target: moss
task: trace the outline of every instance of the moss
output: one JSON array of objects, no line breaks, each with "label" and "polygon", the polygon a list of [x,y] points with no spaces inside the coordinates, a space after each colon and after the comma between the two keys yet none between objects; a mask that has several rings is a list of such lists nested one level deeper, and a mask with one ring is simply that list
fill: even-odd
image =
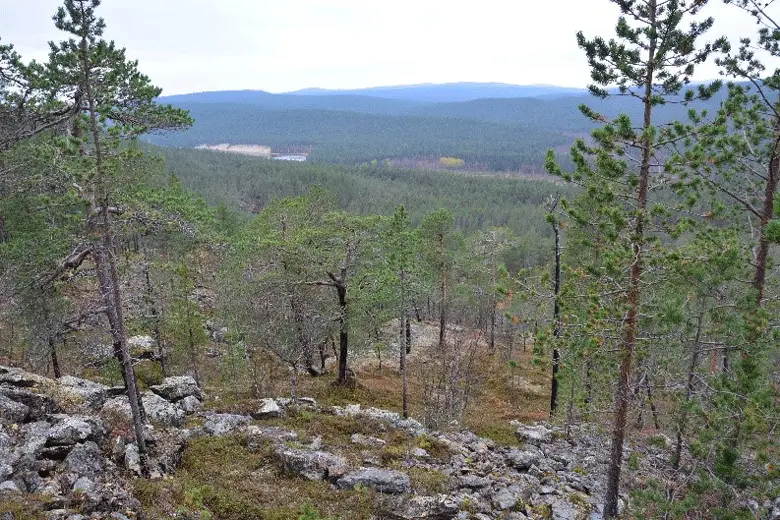
[{"label": "moss", "polygon": [[418,493],[428,495],[440,493],[445,493],[449,491],[449,478],[439,471],[422,468],[413,467],[408,470],[412,488]]},{"label": "moss", "polygon": [[162,369],[159,363],[149,360],[143,360],[135,365],[134,368],[135,372],[142,389],[147,389],[151,386],[161,384],[164,378]]}]

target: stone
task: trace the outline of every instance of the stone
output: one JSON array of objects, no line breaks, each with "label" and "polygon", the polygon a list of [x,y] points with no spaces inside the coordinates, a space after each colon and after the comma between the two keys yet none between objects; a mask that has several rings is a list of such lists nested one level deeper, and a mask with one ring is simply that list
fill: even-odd
[{"label": "stone", "polygon": [[491,483],[489,479],[475,475],[467,475],[459,478],[459,487],[463,488],[474,489],[479,489],[488,487]]},{"label": "stone", "polygon": [[84,476],[92,478],[99,477],[104,468],[104,463],[101,451],[97,445],[93,441],[88,441],[83,444],[76,445],[70,452],[65,459],[63,466],[66,471],[80,476]]},{"label": "stone", "polygon": [[0,384],[4,384],[16,387],[22,387],[26,388],[44,386],[50,385],[53,382],[48,378],[31,373],[17,368],[2,366],[0,366]]},{"label": "stone", "polygon": [[360,433],[356,433],[351,436],[351,442],[355,444],[366,446],[375,447],[382,447],[386,445],[386,441],[375,437],[366,436]]},{"label": "stone", "polygon": [[533,466],[539,463],[543,456],[541,452],[537,450],[529,450],[511,449],[506,455],[507,464],[520,471],[527,471]]},{"label": "stone", "polygon": [[95,488],[95,484],[92,480],[87,477],[81,477],[72,485],[72,492],[75,493],[81,493],[81,494],[90,492]]},{"label": "stone", "polygon": [[151,336],[143,335],[138,335],[127,338],[127,343],[130,348],[132,356],[137,357],[145,357],[154,354],[155,340]]},{"label": "stone", "polygon": [[8,480],[0,483],[0,494],[5,493],[20,493],[21,491],[17,485],[12,481]]},{"label": "stone", "polygon": [[275,454],[284,471],[303,477],[309,480],[333,480],[343,475],[348,467],[347,460],[340,456],[321,451],[315,451],[292,448],[285,446],[280,446],[276,449]]},{"label": "stone", "polygon": [[515,491],[509,488],[502,488],[492,495],[492,502],[493,506],[502,511],[508,510],[514,508],[518,502],[520,497]]},{"label": "stone", "polygon": [[105,402],[108,396],[108,387],[98,383],[70,376],[65,376],[57,380],[58,387],[57,391],[63,399],[69,401],[79,400],[86,406],[95,410],[99,410]]},{"label": "stone", "polygon": [[150,386],[150,390],[164,399],[175,402],[179,401],[187,397],[193,396],[199,399],[202,399],[202,393],[200,388],[194,378],[189,376],[166,377],[159,385]]},{"label": "stone", "polygon": [[12,423],[21,423],[26,420],[30,412],[29,407],[23,404],[13,400],[4,395],[0,394],[0,419],[2,419]]},{"label": "stone", "polygon": [[519,441],[538,446],[552,441],[552,431],[543,425],[527,425],[516,423],[517,427],[515,434]]},{"label": "stone", "polygon": [[446,495],[441,494],[433,496],[414,496],[410,498],[400,507],[395,508],[399,518],[406,520],[430,519],[433,520],[443,520],[455,518],[458,514],[459,508],[457,503]]},{"label": "stone", "polygon": [[150,422],[166,426],[173,426],[178,427],[183,426],[185,419],[185,412],[179,407],[165,399],[154,393],[148,392],[142,395],[142,403],[145,411]]},{"label": "stone", "polygon": [[192,414],[198,412],[202,407],[202,402],[198,398],[193,395],[185,397],[181,400],[176,403],[186,414]]},{"label": "stone", "polygon": [[142,474],[140,453],[136,444],[130,444],[126,446],[124,454],[124,465],[127,470],[139,475]]},{"label": "stone", "polygon": [[270,398],[260,399],[260,406],[256,412],[252,414],[252,418],[262,420],[263,419],[278,418],[284,416],[284,411],[274,399]]},{"label": "stone", "polygon": [[59,421],[50,428],[46,442],[46,446],[65,446],[83,442],[89,439],[94,439],[96,436],[93,430],[93,424],[82,418],[73,416],[62,416]]},{"label": "stone", "polygon": [[207,417],[202,429],[209,435],[217,436],[228,435],[241,427],[246,425],[251,421],[251,417],[232,414],[212,414]]},{"label": "stone", "polygon": [[297,432],[277,427],[264,427],[251,425],[246,428],[245,433],[247,440],[247,445],[251,450],[260,447],[264,442],[269,441],[279,443],[290,442],[294,442],[298,440],[298,436]]},{"label": "stone", "polygon": [[22,438],[21,447],[21,453],[35,457],[39,455],[45,447],[48,436],[50,425],[44,421],[36,421],[36,422],[25,424],[21,429]]},{"label": "stone", "polygon": [[376,490],[381,493],[395,494],[408,493],[411,491],[411,486],[409,476],[399,471],[374,468],[361,468],[346,474],[336,481],[336,486],[341,489],[351,489],[359,485]]},{"label": "stone", "polygon": [[427,450],[418,447],[413,450],[412,453],[413,456],[419,458],[427,458],[430,456]]},{"label": "stone", "polygon": [[46,415],[62,412],[62,410],[59,404],[49,395],[41,393],[25,388],[19,388],[11,386],[0,386],[0,396],[4,396],[11,400],[24,405],[29,408],[29,413],[25,420],[30,421],[43,419]]},{"label": "stone", "polygon": [[11,465],[4,462],[0,462],[0,481],[4,481],[12,475],[14,471]]}]

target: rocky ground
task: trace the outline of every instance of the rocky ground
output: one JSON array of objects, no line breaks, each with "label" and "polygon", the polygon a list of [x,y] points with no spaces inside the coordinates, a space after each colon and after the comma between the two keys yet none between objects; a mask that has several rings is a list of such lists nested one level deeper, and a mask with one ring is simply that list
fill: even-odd
[{"label": "rocky ground", "polygon": [[[210,438],[239,438],[247,453],[262,450],[273,472],[269,486],[278,478],[317,482],[340,494],[367,489],[372,500],[371,517],[397,519],[504,519],[548,518],[566,520],[599,519],[607,449],[602,435],[578,427],[567,440],[562,430],[543,424],[515,424],[518,446],[502,446],[467,431],[448,433],[428,431],[418,422],[388,411],[356,405],[320,407],[313,399],[259,399],[253,414],[241,415],[201,409],[204,396],[192,377],[170,377],[142,395],[148,421],[147,438],[151,450],[146,479],[163,482],[175,475],[188,445]],[[13,368],[0,367],[0,519],[43,518],[74,520],[88,518],[154,518],[134,495],[134,482],[141,478],[141,462],[129,422],[129,405],[120,390],[70,376],[54,381]],[[657,448],[643,448],[641,463],[631,476],[653,471],[653,464],[668,462],[669,450],[660,443]],[[336,434],[311,436],[300,431],[301,417],[309,421],[328,421],[339,426]],[[780,500],[762,506],[771,519],[780,517]],[[207,518],[211,516],[194,516],[180,508],[165,514],[170,518]]]}]

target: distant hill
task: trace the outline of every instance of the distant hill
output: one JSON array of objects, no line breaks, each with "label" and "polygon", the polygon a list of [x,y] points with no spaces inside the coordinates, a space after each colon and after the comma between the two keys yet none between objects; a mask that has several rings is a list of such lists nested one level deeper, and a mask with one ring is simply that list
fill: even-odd
[{"label": "distant hill", "polygon": [[432,103],[458,102],[489,98],[553,98],[587,93],[584,89],[571,88],[548,85],[514,85],[502,83],[483,83],[464,82],[460,83],[407,85],[346,90],[333,90],[312,88],[289,92],[290,95],[303,96],[366,96],[399,100]]}]

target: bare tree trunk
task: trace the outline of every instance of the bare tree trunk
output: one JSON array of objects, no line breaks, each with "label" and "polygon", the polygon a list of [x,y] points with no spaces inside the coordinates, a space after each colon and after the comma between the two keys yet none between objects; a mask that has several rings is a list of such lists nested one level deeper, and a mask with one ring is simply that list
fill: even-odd
[{"label": "bare tree trunk", "polygon": [[335,282],[335,287],[337,292],[339,303],[339,363],[338,384],[346,384],[347,380],[348,337],[348,326],[347,321],[348,311],[347,288],[343,280],[343,278]]},{"label": "bare tree trunk", "polygon": [[149,271],[149,266],[147,263],[144,267],[144,272],[147,295],[150,305],[150,310],[153,322],[153,332],[155,341],[157,345],[159,361],[162,372],[164,378],[168,376],[166,355],[160,331],[160,316],[158,312],[153,290],[150,280]]},{"label": "bare tree trunk", "polygon": [[405,312],[405,340],[406,354],[411,354],[412,347],[411,338],[411,326],[409,316]]},{"label": "bare tree trunk", "polygon": [[[562,325],[560,315],[560,308],[561,264],[560,229],[555,220],[552,225],[555,239],[555,261],[554,284],[554,307],[553,311],[554,331],[554,339],[555,343],[552,354],[551,400],[550,401],[550,416],[555,415],[558,405],[558,376],[560,360],[560,353],[557,345],[557,341],[562,332]],[[551,210],[556,209],[554,204]]]},{"label": "bare tree trunk", "polygon": [[688,420],[688,404],[690,403],[694,389],[695,373],[698,360],[703,318],[703,314],[699,314],[695,338],[688,369],[685,399],[682,408],[678,422],[676,437],[676,443],[673,461],[674,470],[678,470],[681,462],[682,448]]}]

